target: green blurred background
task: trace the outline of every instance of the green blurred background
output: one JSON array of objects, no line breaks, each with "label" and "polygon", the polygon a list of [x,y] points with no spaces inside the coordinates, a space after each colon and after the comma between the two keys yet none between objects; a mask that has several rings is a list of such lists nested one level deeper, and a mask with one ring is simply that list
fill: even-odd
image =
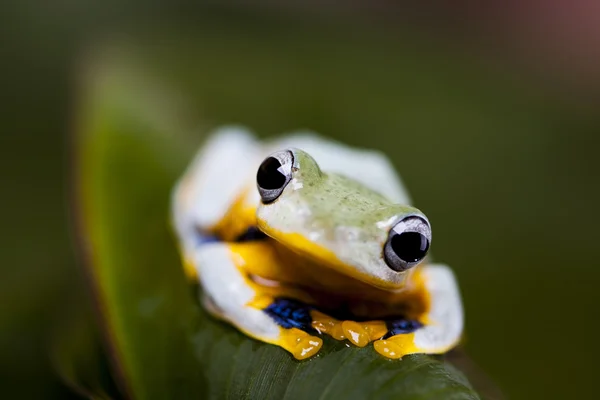
[{"label": "green blurred background", "polygon": [[427,213],[435,230],[434,256],[454,267],[461,284],[467,316],[467,352],[511,399],[592,397],[598,352],[599,255],[596,206],[600,199],[597,163],[600,127],[600,28],[600,15],[561,3],[550,10],[532,1],[482,7],[463,2],[450,8],[439,1],[420,6],[381,1],[342,7],[331,2],[241,3],[226,6],[159,1],[100,2],[63,0],[52,3],[28,0],[0,5],[2,116],[1,154],[3,242],[0,267],[0,384],[10,398],[62,398],[71,396],[52,371],[47,349],[53,329],[74,303],[87,304],[87,292],[72,240],[69,203],[70,141],[82,64],[91,64],[97,52],[135,59],[149,74],[182,99],[187,115],[198,121],[197,144],[209,127],[232,122],[247,125],[264,136],[298,128],[310,128],[353,145],[383,149],[393,160],[419,207]]}]

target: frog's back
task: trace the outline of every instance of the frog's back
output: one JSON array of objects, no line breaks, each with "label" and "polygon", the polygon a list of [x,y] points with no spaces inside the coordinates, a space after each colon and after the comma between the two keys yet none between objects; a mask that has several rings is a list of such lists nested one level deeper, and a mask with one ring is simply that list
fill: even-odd
[{"label": "frog's back", "polygon": [[411,201],[399,177],[388,158],[382,153],[374,150],[354,148],[319,136],[312,132],[306,131],[294,133],[266,143],[267,153],[293,147],[301,149],[311,155],[324,172],[340,174],[357,181],[386,197],[392,203],[409,205]]},{"label": "frog's back", "polygon": [[382,153],[376,151],[354,148],[321,137],[311,132],[297,132],[264,142],[259,141],[248,129],[235,126],[221,127],[211,135],[198,153],[174,191],[174,196],[180,196],[174,202],[174,221],[176,229],[180,232],[194,230],[209,231],[221,221],[240,196],[245,193],[245,207],[255,207],[260,200],[255,184],[256,171],[262,160],[272,152],[293,147],[304,150],[314,158],[324,172],[340,174],[354,180],[383,195],[393,203],[402,204],[410,204],[410,199],[391,163]]}]

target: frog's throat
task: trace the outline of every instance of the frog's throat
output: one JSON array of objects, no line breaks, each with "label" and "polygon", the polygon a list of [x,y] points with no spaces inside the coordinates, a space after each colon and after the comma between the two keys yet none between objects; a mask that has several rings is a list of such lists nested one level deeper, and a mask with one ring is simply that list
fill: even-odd
[{"label": "frog's throat", "polygon": [[266,234],[287,248],[305,257],[316,261],[323,265],[328,267],[341,274],[352,278],[382,290],[391,291],[398,291],[404,288],[407,279],[402,280],[400,283],[394,282],[389,282],[377,277],[366,274],[347,264],[342,261],[331,251],[309,240],[300,234],[296,233],[284,233],[272,228],[268,224],[259,224],[259,228]]}]

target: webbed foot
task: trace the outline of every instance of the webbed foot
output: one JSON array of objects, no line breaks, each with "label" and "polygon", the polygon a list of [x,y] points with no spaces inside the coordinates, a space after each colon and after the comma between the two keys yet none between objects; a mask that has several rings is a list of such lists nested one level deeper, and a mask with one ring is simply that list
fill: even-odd
[{"label": "webbed foot", "polygon": [[308,334],[316,331],[312,327],[311,307],[301,302],[292,299],[282,298],[275,298],[264,307],[263,311],[273,319],[277,324],[283,328],[280,338],[276,343],[291,353],[296,359],[301,360],[309,358],[318,353],[323,343],[322,339],[318,337]]},{"label": "webbed foot", "polygon": [[298,360],[306,359],[318,353],[323,343],[322,339],[310,334],[314,332],[327,334],[337,340],[347,340],[358,347],[365,347],[368,343],[373,342],[376,351],[387,358],[396,359],[400,358],[407,354],[420,352],[414,342],[414,332],[423,326],[419,321],[401,318],[387,321],[379,320],[366,321],[340,320],[334,318],[317,310],[313,307],[293,299],[283,298],[272,298],[265,296],[255,299],[252,305],[263,310],[278,325],[283,328],[281,335],[276,343],[291,353]]},{"label": "webbed foot", "polygon": [[406,355],[420,352],[416,345],[414,343],[414,332],[424,325],[420,322],[415,320],[405,319],[395,319],[386,322],[388,333],[380,340],[374,341],[374,348],[382,356],[392,359],[398,359]]},{"label": "webbed foot", "polygon": [[406,355],[420,352],[418,348],[414,343],[414,332],[409,334],[402,334],[393,336],[387,339],[378,340],[374,342],[374,349],[381,355],[387,358],[394,359],[399,359]]},{"label": "webbed foot", "polygon": [[323,342],[321,338],[309,334],[302,330],[296,328],[284,329],[277,344],[289,352],[298,360],[303,360],[309,358],[318,353],[322,346]]},{"label": "webbed foot", "polygon": [[312,325],[314,329],[321,333],[325,333],[338,340],[348,339],[350,342],[359,347],[363,347],[372,341],[383,337],[388,330],[384,321],[370,321],[360,322],[348,320],[341,321],[313,309],[312,314]]}]

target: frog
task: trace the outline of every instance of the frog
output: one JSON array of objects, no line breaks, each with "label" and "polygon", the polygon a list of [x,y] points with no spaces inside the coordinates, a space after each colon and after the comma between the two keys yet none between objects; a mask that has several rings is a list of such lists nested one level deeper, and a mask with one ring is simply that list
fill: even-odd
[{"label": "frog", "polygon": [[353,346],[364,347],[372,343],[374,350],[387,359],[396,360],[410,354],[443,354],[461,342],[464,322],[462,302],[455,276],[448,265],[430,262],[431,224],[425,214],[414,207],[402,181],[383,152],[352,147],[307,131],[294,132],[271,140],[259,140],[253,132],[238,126],[226,126],[216,130],[198,151],[172,191],[171,216],[180,251],[184,271],[189,280],[200,285],[200,302],[209,314],[233,326],[251,338],[283,348],[300,361],[317,355],[323,346],[324,334]]}]

